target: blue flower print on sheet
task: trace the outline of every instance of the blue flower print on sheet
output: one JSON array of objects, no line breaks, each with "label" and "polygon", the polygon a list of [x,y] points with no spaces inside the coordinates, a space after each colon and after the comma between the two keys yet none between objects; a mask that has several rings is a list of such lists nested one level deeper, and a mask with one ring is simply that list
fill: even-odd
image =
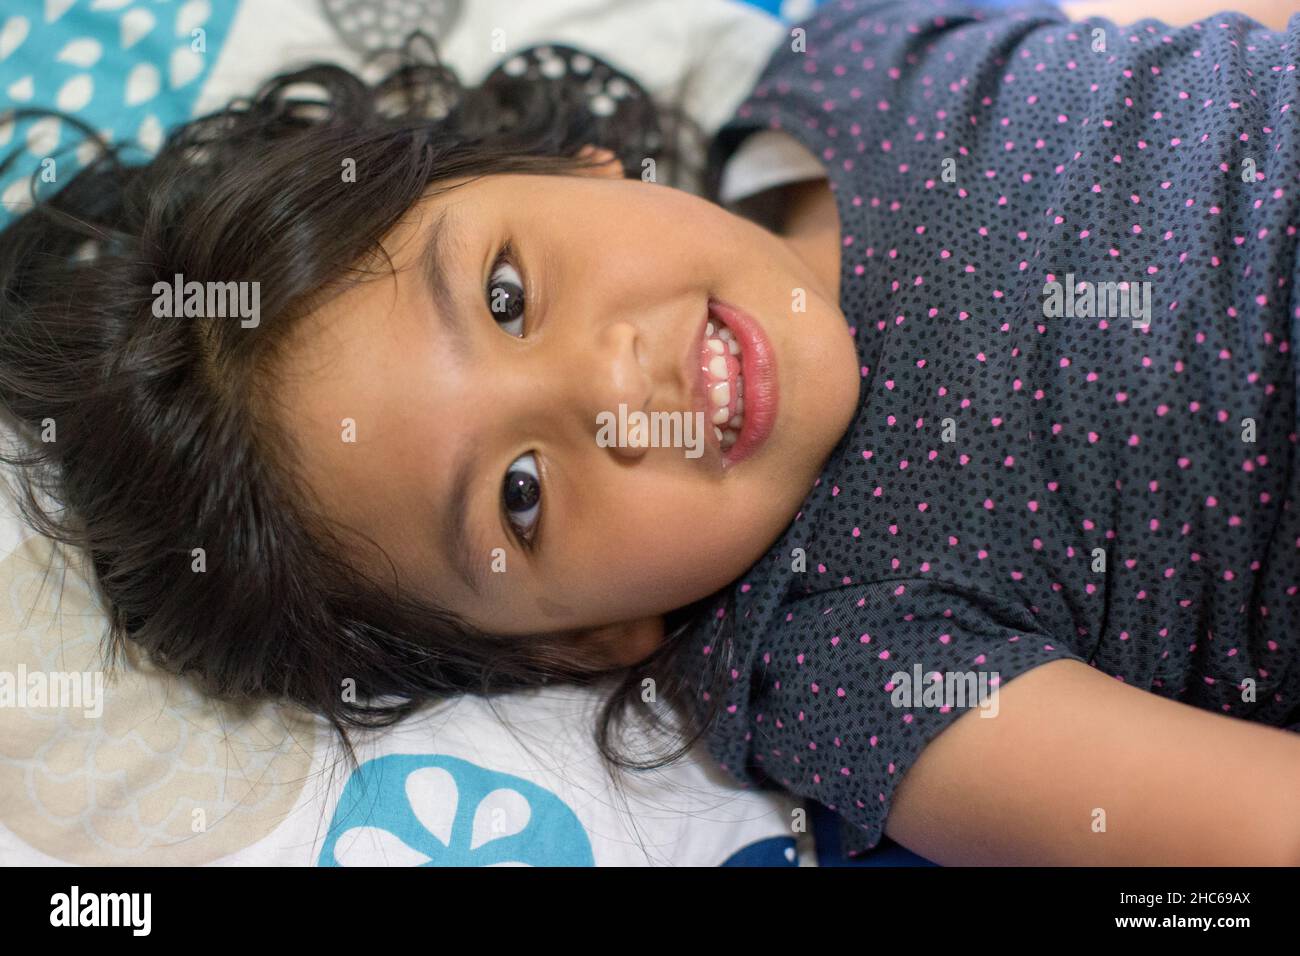
[{"label": "blue flower print on sheet", "polygon": [[756,8],[786,22],[794,22],[802,20],[809,16],[823,0],[737,0],[737,1]]},{"label": "blue flower print on sheet", "polygon": [[797,867],[799,863],[796,842],[792,837],[774,837],[755,841],[739,849],[724,861],[721,865],[727,867]]},{"label": "blue flower print on sheet", "polygon": [[[56,109],[73,115],[112,140],[134,142],[138,147],[122,151],[123,162],[143,162],[159,148],[168,129],[188,120],[226,38],[239,3],[234,0],[3,0],[0,4],[0,120],[12,108]],[[94,152],[83,133],[50,116],[0,124],[0,156],[25,147],[25,152],[0,179],[0,227],[30,202],[29,179],[50,156],[56,160],[54,179],[37,181],[41,197],[57,191]]]},{"label": "blue flower print on sheet", "polygon": [[551,791],[516,776],[487,769],[467,761],[441,754],[396,754],[366,761],[350,776],[340,797],[318,862],[320,866],[368,865],[467,866],[523,865],[528,866],[595,866],[590,838],[571,808]]}]

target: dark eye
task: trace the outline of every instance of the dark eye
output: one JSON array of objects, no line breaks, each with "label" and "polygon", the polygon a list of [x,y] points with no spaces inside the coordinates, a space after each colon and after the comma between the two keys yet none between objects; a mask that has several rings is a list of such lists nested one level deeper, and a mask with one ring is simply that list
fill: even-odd
[{"label": "dark eye", "polygon": [[527,540],[534,533],[541,502],[541,483],[534,454],[528,453],[521,456],[509,466],[503,487],[503,501],[508,519],[520,534]]},{"label": "dark eye", "polygon": [[523,336],[523,316],[525,309],[525,296],[522,277],[503,253],[497,260],[490,275],[487,289],[489,309],[497,323],[510,335]]}]

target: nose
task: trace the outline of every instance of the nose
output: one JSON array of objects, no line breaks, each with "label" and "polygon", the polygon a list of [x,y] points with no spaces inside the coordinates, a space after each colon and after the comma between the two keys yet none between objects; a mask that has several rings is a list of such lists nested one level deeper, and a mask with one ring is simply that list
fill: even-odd
[{"label": "nose", "polygon": [[572,383],[575,407],[582,420],[583,434],[595,440],[601,431],[601,423],[613,420],[613,441],[610,445],[612,451],[621,457],[633,459],[643,456],[648,446],[648,434],[644,439],[647,444],[637,445],[638,434],[629,425],[626,437],[619,435],[620,406],[626,406],[626,417],[637,411],[646,412],[653,389],[653,383],[646,367],[642,363],[643,340],[636,326],[626,321],[613,321],[599,328],[590,352],[591,359],[584,368],[577,370]]}]

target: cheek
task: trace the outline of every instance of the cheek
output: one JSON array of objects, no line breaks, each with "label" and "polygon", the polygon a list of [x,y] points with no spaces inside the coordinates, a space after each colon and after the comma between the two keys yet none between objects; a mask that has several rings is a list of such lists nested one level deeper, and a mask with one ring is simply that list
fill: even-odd
[{"label": "cheek", "polygon": [[647,588],[684,605],[733,581],[761,557],[790,519],[777,495],[751,475],[747,481],[722,482],[684,478],[679,471],[675,476],[661,473],[643,480],[624,480],[609,500],[617,503],[606,517],[595,518],[594,528],[604,529],[600,547],[593,550],[593,574],[623,589]]},{"label": "cheek", "polygon": [[[605,200],[581,234],[590,249],[626,250],[629,264],[640,264],[644,269],[649,260],[674,265],[688,273],[699,271],[701,255],[707,261],[714,249],[734,249],[730,216],[718,207],[672,187],[628,181]],[[573,220],[571,209],[558,210],[555,221]],[[554,228],[549,222],[545,228]]]},{"label": "cheek", "polygon": [[802,487],[804,493],[810,490],[826,458],[848,429],[860,402],[863,380],[860,361],[848,323],[838,308],[820,300],[815,311],[810,310],[808,323],[800,330],[791,331],[791,326],[777,326],[785,333],[778,343],[778,355],[786,361],[780,366],[781,407],[776,431],[780,440],[780,456],[786,463],[783,475],[786,484]]}]

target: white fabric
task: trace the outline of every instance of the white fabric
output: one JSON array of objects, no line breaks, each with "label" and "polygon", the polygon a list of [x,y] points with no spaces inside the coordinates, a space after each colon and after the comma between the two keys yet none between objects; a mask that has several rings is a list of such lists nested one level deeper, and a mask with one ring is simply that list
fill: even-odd
[{"label": "white fabric", "polygon": [[782,130],[761,130],[748,135],[725,164],[719,188],[719,200],[725,206],[773,187],[806,180],[825,178],[827,174],[824,166],[809,150]]}]

